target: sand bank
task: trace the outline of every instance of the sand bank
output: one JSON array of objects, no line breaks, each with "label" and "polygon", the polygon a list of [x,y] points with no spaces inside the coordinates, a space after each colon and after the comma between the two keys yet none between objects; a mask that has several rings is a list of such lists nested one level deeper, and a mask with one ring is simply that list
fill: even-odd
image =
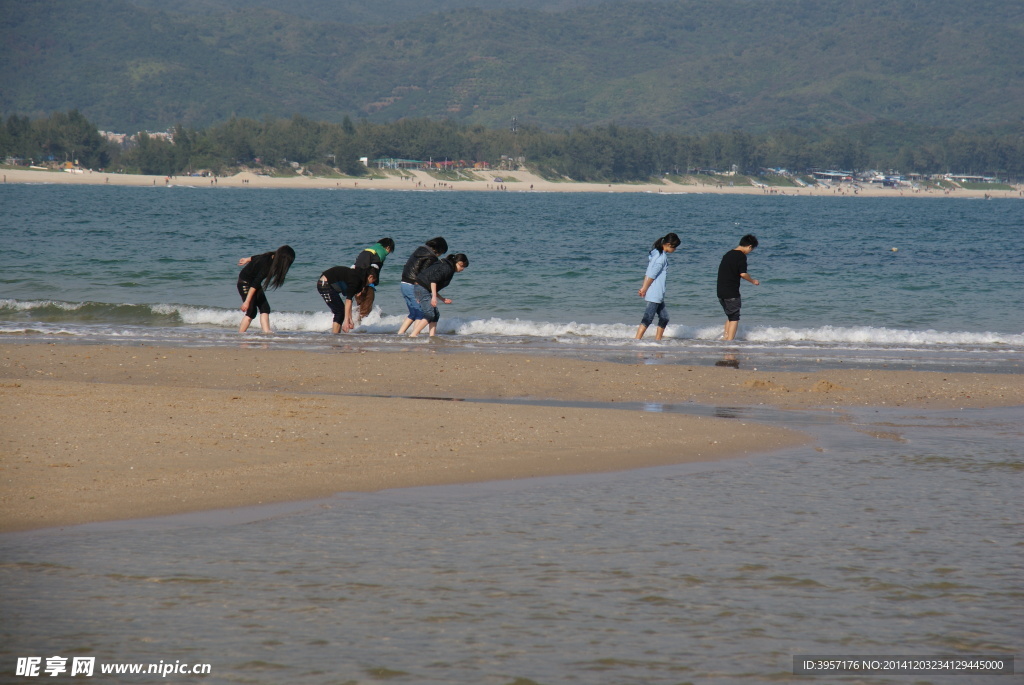
[{"label": "sand bank", "polygon": [[939,190],[917,191],[861,183],[855,191],[850,185],[833,189],[785,188],[769,189],[751,186],[710,183],[676,183],[669,180],[659,183],[616,184],[549,181],[526,171],[473,172],[485,178],[481,180],[440,181],[425,171],[405,171],[406,178],[396,177],[365,179],[299,176],[288,178],[278,178],[246,172],[219,178],[179,176],[173,177],[108,173],[85,170],[79,173],[22,169],[0,169],[5,183],[33,183],[140,186],[146,187],[179,186],[211,188],[256,188],[303,189],[481,191],[544,192],[629,192],[674,194],[705,193],[745,195],[810,196],[918,197],[1003,198],[1021,199],[1023,189],[986,191],[959,189],[947,193]]},{"label": "sand bank", "polygon": [[1019,376],[886,371],[836,370],[808,373],[769,373],[722,368],[608,364],[557,358],[471,354],[338,352],[330,353],[236,349],[2,344],[0,348],[0,405],[3,409],[0,505],[0,530],[7,531],[315,498],[341,492],[607,471],[732,457],[799,444],[808,438],[785,428],[744,421],[605,409],[581,409],[451,401],[476,398],[523,398],[607,402],[695,402],[716,406],[773,405],[798,408],[868,406],[972,407],[1024,405],[1024,383]]}]

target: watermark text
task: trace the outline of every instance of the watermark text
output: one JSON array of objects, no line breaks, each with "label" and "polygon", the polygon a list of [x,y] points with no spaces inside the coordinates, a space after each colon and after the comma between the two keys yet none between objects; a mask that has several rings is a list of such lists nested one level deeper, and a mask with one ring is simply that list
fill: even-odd
[{"label": "watermark text", "polygon": [[54,677],[64,675],[90,677],[98,675],[132,674],[141,675],[154,675],[166,678],[171,675],[209,675],[212,670],[211,664],[200,664],[182,663],[179,659],[173,662],[143,663],[97,662],[96,657],[65,657],[57,655],[48,657],[31,656],[17,658],[15,676],[32,677],[43,676]]}]

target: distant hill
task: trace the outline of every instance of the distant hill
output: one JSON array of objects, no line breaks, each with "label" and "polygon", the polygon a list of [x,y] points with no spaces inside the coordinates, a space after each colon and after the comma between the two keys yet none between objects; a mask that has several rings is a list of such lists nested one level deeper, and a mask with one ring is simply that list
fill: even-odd
[{"label": "distant hill", "polygon": [[[388,121],[404,117],[446,118],[494,127],[517,121],[553,129],[609,123],[696,132],[871,123],[881,119],[931,126],[968,127],[1020,121],[1024,109],[1024,2],[1001,0],[676,0],[665,2],[546,2],[544,8],[567,7],[563,12],[540,11],[531,0],[487,4],[465,0],[423,0],[420,9],[478,6],[417,15],[412,1],[290,0],[289,14],[264,7],[270,0],[181,0],[161,6],[191,10],[172,14],[152,7],[151,0],[0,0],[0,111],[38,116],[75,107],[101,127],[113,130],[163,129],[177,123],[201,127],[239,116],[261,118],[298,115],[338,123],[346,116]],[[398,19],[381,26],[370,5]],[[224,12],[225,6],[249,8]]]}]

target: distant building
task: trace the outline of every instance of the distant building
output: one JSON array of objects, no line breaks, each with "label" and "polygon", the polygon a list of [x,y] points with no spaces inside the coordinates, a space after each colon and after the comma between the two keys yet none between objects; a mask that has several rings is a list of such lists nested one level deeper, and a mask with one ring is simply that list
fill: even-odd
[{"label": "distant building", "polygon": [[108,141],[123,146],[128,142],[129,137],[127,134],[110,132],[100,130],[102,131],[98,131],[99,135]]},{"label": "distant building", "polygon": [[416,169],[423,168],[427,163],[419,160],[415,160],[391,158],[380,158],[372,161],[372,164],[379,169]]},{"label": "distant building", "polygon": [[[117,133],[99,130],[99,135],[108,141],[124,147],[137,142],[142,132],[131,134]],[[148,137],[160,139],[173,143],[173,134],[167,131],[159,132],[149,132],[145,132]]]},{"label": "distant building", "polygon": [[853,181],[853,172],[845,171],[813,171],[812,174],[815,179],[835,182]]},{"label": "distant building", "polygon": [[945,174],[944,179],[958,183],[994,183],[998,181],[993,177],[975,175],[957,174]]}]

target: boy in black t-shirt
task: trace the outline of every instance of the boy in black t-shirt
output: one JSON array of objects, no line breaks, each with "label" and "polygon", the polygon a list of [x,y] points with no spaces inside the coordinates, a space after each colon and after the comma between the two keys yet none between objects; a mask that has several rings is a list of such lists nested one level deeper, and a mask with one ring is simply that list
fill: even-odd
[{"label": "boy in black t-shirt", "polygon": [[729,341],[734,339],[737,331],[740,317],[741,302],[740,293],[740,278],[744,279],[755,285],[759,285],[759,281],[751,277],[747,272],[747,255],[757,247],[758,241],[754,235],[748,234],[741,238],[739,246],[728,252],[722,258],[718,272],[717,295],[727,317],[725,325],[723,339]]}]

